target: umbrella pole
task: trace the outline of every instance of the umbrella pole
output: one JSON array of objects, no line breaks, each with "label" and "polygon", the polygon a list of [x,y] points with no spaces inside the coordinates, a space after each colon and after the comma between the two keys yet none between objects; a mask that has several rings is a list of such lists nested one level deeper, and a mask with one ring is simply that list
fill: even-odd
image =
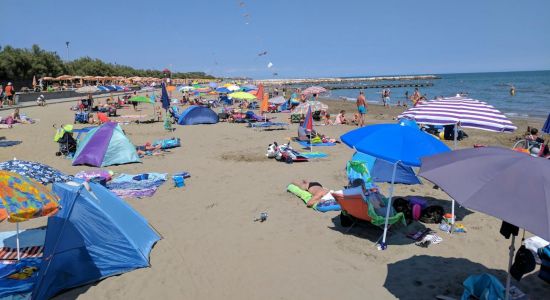
[{"label": "umbrella pole", "polygon": [[453,234],[454,230],[455,220],[455,201],[456,200],[452,199],[451,219],[450,234]]},{"label": "umbrella pole", "polygon": [[16,222],[16,239],[17,255],[17,259],[19,262],[20,258],[20,249],[19,232],[19,222]]},{"label": "umbrella pole", "polygon": [[383,236],[380,249],[383,250],[387,249],[386,240],[389,218],[392,203],[392,199],[394,190],[394,185],[396,173],[397,165],[399,162],[398,160],[394,165],[392,175],[391,185],[390,188],[388,202],[386,210],[385,222]]},{"label": "umbrella pole", "polygon": [[511,239],[511,244],[509,248],[509,262],[507,272],[506,286],[505,293],[505,300],[506,300],[510,299],[509,290],[510,292],[511,281],[511,277],[510,270],[512,265],[514,253],[515,251],[515,236],[513,233]]},{"label": "umbrella pole", "polygon": [[458,128],[458,123],[456,123],[454,127],[454,146],[453,150],[456,150],[457,148],[457,144]]}]

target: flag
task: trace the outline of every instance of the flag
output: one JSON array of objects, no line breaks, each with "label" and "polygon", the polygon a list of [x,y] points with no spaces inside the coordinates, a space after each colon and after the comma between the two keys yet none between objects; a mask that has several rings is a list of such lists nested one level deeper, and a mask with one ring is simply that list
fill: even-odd
[{"label": "flag", "polygon": [[312,115],[311,106],[309,106],[308,109],[303,125],[303,127],[306,131],[311,132],[313,131],[313,122]]},{"label": "flag", "polygon": [[170,101],[167,90],[166,91],[166,86],[164,82],[161,85],[162,90],[161,99],[162,104],[162,108],[166,110],[170,107]]}]

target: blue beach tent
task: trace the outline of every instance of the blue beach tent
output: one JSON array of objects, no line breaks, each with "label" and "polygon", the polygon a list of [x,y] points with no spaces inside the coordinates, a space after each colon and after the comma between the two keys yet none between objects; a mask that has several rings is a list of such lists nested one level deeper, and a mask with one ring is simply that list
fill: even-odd
[{"label": "blue beach tent", "polygon": [[198,106],[194,105],[196,106],[191,106],[181,113],[178,122],[179,125],[186,125],[209,124],[213,124],[218,123],[219,119],[218,115],[214,111],[209,108],[202,106]]},{"label": "blue beach tent", "polygon": [[53,185],[53,190],[61,199],[60,203],[63,207],[58,214],[48,219],[44,248],[44,259],[39,268],[39,273],[33,290],[32,299],[48,299],[64,290],[92,283],[113,275],[118,275],[138,268],[149,267],[149,254],[155,243],[161,238],[159,234],[151,228],[146,219],[125,202],[99,184],[90,183],[90,192],[82,184],[74,184],[57,183]]},{"label": "blue beach tent", "polygon": [[[391,182],[393,169],[393,164],[381,159],[378,159],[370,155],[364,154],[365,153],[356,152],[352,157],[351,161],[359,161],[364,162],[374,182]],[[395,183],[406,184],[421,184],[421,182],[415,174],[414,170],[411,167],[399,164],[396,169]]]}]

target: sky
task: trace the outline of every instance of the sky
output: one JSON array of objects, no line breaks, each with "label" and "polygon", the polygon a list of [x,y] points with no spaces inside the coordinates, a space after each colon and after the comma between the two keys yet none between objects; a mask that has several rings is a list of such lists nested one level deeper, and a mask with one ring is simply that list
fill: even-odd
[{"label": "sky", "polygon": [[202,71],[218,76],[246,76],[256,78],[274,78],[453,73],[546,70],[550,69],[550,0],[462,0],[458,1],[434,0],[344,0],[336,1],[314,0],[248,0],[244,1],[222,0],[159,0],[153,1],[131,0],[96,0],[92,1],[46,0],[0,0],[0,11],[8,11],[13,13],[0,13],[0,46],[30,47],[34,44],[58,53],[63,59],[67,58],[65,41],[69,41],[69,59],[88,56],[113,63],[129,65],[136,68],[169,69],[182,72]]}]

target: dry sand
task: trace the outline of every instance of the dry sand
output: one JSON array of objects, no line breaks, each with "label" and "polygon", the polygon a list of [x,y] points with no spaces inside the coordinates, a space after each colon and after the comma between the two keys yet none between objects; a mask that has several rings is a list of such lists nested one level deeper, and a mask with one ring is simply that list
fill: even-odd
[{"label": "dry sand", "polygon": [[[229,299],[430,299],[439,294],[459,297],[463,291],[462,282],[470,273],[489,272],[504,280],[507,263],[509,241],[499,235],[500,221],[487,215],[458,208],[457,217],[468,229],[467,233],[450,236],[441,232],[443,243],[425,248],[416,247],[404,234],[425,226],[419,223],[395,229],[389,240],[389,249],[379,252],[374,245],[382,231],[368,226],[357,226],[347,232],[340,226],[337,212],[319,213],[307,208],[299,199],[284,190],[292,179],[304,178],[317,181],[332,189],[340,189],[346,182],[344,167],[353,151],[344,145],[318,149],[329,154],[328,158],[304,163],[286,164],[265,158],[266,146],[274,141],[281,143],[296,135],[296,124],[291,125],[289,130],[259,131],[237,124],[220,123],[215,125],[177,126],[174,134],[165,132],[162,123],[122,125],[134,145],[160,138],[175,136],[182,138],[182,146],[165,155],[144,158],[142,163],[111,167],[114,171],[127,173],[188,171],[193,175],[182,189],[175,188],[167,181],[152,198],[128,200],[163,236],[151,253],[151,268],[137,270],[61,294],[58,299]],[[59,146],[53,142],[53,124],[73,123],[73,112],[69,110],[70,102],[44,107],[25,108],[22,112],[41,120],[36,124],[1,130],[0,135],[10,140],[23,140],[22,144],[9,148],[0,148],[0,160],[19,159],[39,161],[73,174],[87,167],[72,167],[70,160],[54,156]],[[540,127],[540,121],[516,121],[519,127],[518,134],[496,134],[467,129],[470,138],[460,143],[460,147],[470,147],[475,143],[510,147],[515,136],[522,132],[528,124]],[[450,202],[446,194],[427,184],[413,186],[397,186],[397,196],[418,195],[430,197],[432,202],[450,208]],[[533,299],[541,299],[550,294],[550,286],[531,273],[518,284]],[[367,117],[368,123],[389,122],[402,108],[388,109],[371,105]],[[355,127],[345,125],[317,127],[318,131],[336,138]],[[328,102],[333,113],[342,107],[353,112],[353,103]],[[46,223],[44,218],[23,223],[22,228],[30,228]],[[269,213],[268,222],[252,222],[263,210]],[[5,222],[0,225],[0,231],[12,230],[14,226]],[[141,105],[144,114],[152,115],[151,106]],[[289,115],[277,114],[277,121],[284,121]],[[122,109],[119,114],[136,114],[130,109]],[[387,195],[387,185],[383,184],[382,191]]]}]

